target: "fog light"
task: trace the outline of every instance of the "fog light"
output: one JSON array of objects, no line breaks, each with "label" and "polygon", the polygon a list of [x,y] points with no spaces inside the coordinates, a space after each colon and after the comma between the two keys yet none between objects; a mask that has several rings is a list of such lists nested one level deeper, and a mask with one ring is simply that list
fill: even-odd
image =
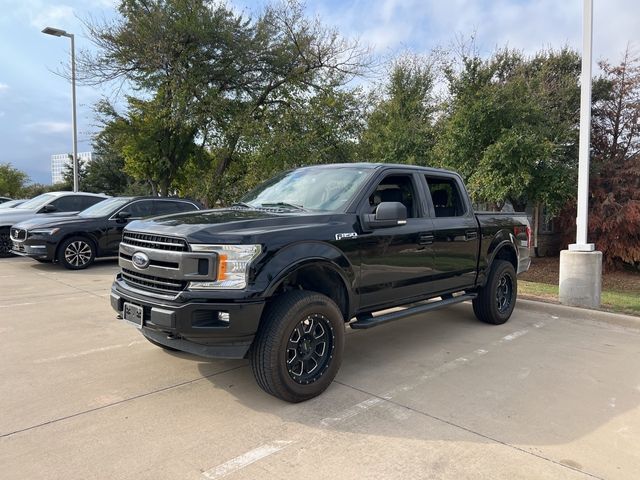
[{"label": "fog light", "polygon": [[229,323],[230,319],[230,315],[229,312],[222,312],[222,311],[218,313],[218,319],[223,322]]}]

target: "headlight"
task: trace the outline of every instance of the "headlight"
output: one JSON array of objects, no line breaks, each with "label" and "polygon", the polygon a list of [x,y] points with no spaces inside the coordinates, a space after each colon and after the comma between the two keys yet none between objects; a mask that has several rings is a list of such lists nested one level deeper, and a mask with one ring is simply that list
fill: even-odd
[{"label": "headlight", "polygon": [[33,235],[53,235],[59,231],[61,229],[57,228],[51,228],[49,229],[39,229],[29,230],[28,234]]},{"label": "headlight", "polygon": [[189,289],[242,289],[246,287],[247,283],[249,268],[251,263],[261,252],[261,245],[214,245],[192,244],[191,249],[195,252],[213,252],[217,254],[217,277],[215,281],[192,281],[189,285]]}]

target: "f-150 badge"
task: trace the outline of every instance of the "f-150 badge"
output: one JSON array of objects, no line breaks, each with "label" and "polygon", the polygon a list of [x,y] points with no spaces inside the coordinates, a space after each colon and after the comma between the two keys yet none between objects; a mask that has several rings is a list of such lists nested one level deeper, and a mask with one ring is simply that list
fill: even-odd
[{"label": "f-150 badge", "polygon": [[336,240],[346,239],[351,238],[357,238],[358,236],[358,234],[354,232],[349,232],[345,233],[337,233],[335,236]]}]

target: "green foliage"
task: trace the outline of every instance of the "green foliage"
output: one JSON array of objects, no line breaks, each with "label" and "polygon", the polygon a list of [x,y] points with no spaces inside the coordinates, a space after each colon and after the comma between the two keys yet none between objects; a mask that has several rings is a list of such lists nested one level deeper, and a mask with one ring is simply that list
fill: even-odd
[{"label": "green foliage", "polygon": [[[223,3],[206,0],[123,0],[119,6],[120,18],[111,24],[88,24],[89,34],[98,47],[97,55],[84,55],[80,63],[85,81],[97,83],[119,79],[127,81],[136,89],[145,93],[144,98],[130,98],[127,111],[122,117],[129,130],[122,145],[126,171],[138,179],[144,179],[163,194],[173,187],[179,190],[192,186],[176,180],[185,176],[182,170],[196,164],[207,167],[203,173],[210,178],[205,195],[212,204],[223,196],[225,173],[228,169],[246,171],[245,160],[251,156],[255,135],[262,129],[262,125],[291,105],[291,112],[304,99],[308,99],[346,83],[366,65],[366,53],[355,44],[345,41],[334,31],[306,18],[299,3],[292,1],[268,7],[256,18],[244,17]],[[269,127],[278,131],[278,124]]]},{"label": "green foliage", "polygon": [[508,200],[517,208],[523,208],[527,202],[544,203],[552,210],[558,210],[573,193],[577,160],[577,149],[580,58],[575,52],[566,49],[559,51],[544,51],[529,59],[516,51],[502,50],[486,61],[476,57],[463,58],[460,70],[448,69],[447,74],[451,95],[447,113],[442,122],[442,131],[436,149],[437,162],[442,166],[459,171],[469,183],[470,190],[476,201],[488,201],[500,204]]},{"label": "green foliage", "polygon": [[435,76],[433,64],[430,60],[417,57],[405,56],[394,62],[380,98],[373,93],[372,97],[373,109],[368,117],[367,128],[362,139],[362,156],[370,161],[426,165],[430,164],[432,151],[436,139],[434,118],[438,107],[433,95],[434,80]]},{"label": "green foliage", "polygon": [[14,167],[9,163],[0,164],[0,196],[6,196],[12,198],[19,198],[29,178],[26,173]]}]

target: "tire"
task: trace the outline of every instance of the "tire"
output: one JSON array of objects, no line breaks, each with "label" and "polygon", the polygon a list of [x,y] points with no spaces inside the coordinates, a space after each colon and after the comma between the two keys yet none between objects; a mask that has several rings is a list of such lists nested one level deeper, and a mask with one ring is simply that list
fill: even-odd
[{"label": "tire", "polygon": [[70,270],[79,270],[87,268],[94,262],[96,250],[94,243],[89,238],[81,236],[75,236],[67,239],[62,242],[58,249],[57,258],[61,265]]},{"label": "tire", "polygon": [[152,344],[163,349],[167,351],[179,351],[179,350],[162,344],[155,341],[143,334],[143,337]]},{"label": "tire", "polygon": [[4,258],[14,256],[11,252],[12,246],[12,242],[10,237],[9,228],[0,230],[0,258]]},{"label": "tire", "polygon": [[258,385],[266,392],[285,401],[295,403],[304,401],[320,395],[332,382],[341,364],[344,342],[344,318],[338,307],[330,298],[315,292],[298,290],[286,293],[274,300],[265,310],[255,339],[249,354],[251,368]]},{"label": "tire", "polygon": [[503,260],[494,260],[486,285],[478,291],[478,296],[472,301],[474,313],[479,320],[490,324],[499,325],[504,323],[509,320],[515,306],[517,297],[517,278],[515,270],[513,266],[510,262]]}]

